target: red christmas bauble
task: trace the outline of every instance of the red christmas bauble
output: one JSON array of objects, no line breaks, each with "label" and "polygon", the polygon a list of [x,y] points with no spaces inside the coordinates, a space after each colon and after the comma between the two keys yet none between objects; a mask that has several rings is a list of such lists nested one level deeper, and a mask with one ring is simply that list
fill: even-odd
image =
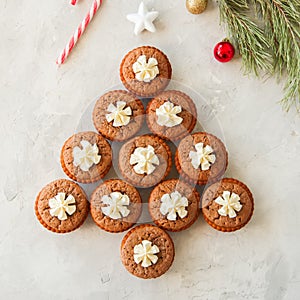
[{"label": "red christmas bauble", "polygon": [[233,58],[235,51],[234,47],[233,46],[230,42],[226,41],[222,41],[217,44],[214,49],[214,55],[217,61],[224,63],[229,61]]}]

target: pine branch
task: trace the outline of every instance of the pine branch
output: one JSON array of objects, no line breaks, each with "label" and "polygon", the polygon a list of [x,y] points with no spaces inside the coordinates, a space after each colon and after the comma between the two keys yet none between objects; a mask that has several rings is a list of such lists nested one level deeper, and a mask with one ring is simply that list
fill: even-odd
[{"label": "pine branch", "polygon": [[221,22],[225,23],[229,34],[234,37],[235,41],[238,46],[243,62],[243,66],[246,73],[253,72],[257,75],[259,75],[260,71],[270,71],[272,67],[270,62],[271,58],[270,54],[266,50],[268,47],[268,40],[265,38],[263,30],[249,18],[249,8],[247,0],[218,0],[219,5]]},{"label": "pine branch", "polygon": [[[225,23],[229,34],[234,37],[238,45],[242,58],[245,71],[252,71],[257,75],[262,71],[268,74],[274,74],[280,79],[286,76],[285,95],[281,102],[286,111],[294,104],[300,111],[300,10],[300,0],[218,0],[219,4],[221,21]],[[253,20],[253,5],[256,10],[256,20]]]},{"label": "pine branch", "polygon": [[283,0],[255,0],[256,4],[258,4],[265,22],[265,31],[269,41],[273,56],[273,71],[280,79],[286,71],[287,79],[285,86],[285,95],[281,102],[284,108],[287,110],[294,104],[299,111],[300,105],[300,28],[299,24],[300,20],[300,2],[297,0],[291,0],[287,1]]}]

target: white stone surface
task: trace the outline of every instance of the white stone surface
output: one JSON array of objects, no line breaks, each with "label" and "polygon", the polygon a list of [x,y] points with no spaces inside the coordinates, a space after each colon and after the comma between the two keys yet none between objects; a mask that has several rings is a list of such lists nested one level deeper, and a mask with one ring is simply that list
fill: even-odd
[{"label": "white stone surface", "polygon": [[[186,11],[184,1],[163,0],[144,1],[149,7],[159,11],[160,15],[156,22],[157,33],[146,32],[138,36],[133,35],[133,24],[126,20],[126,15],[137,9],[140,0],[106,0],[97,15],[65,64],[59,68],[55,64],[56,57],[91,5],[91,1],[79,1],[78,6],[71,7],[66,0],[36,1],[32,0],[0,1],[1,42],[0,47],[0,93],[1,97],[0,120],[1,153],[0,170],[0,275],[1,299],[157,299],[265,299],[270,300],[299,299],[300,285],[300,242],[299,238],[300,214],[299,194],[300,172],[300,119],[296,112],[284,113],[278,103],[282,95],[281,87],[272,79],[266,81],[243,76],[239,57],[225,65],[215,61],[212,55],[213,46],[224,37],[224,31],[219,27],[218,12],[215,2],[210,1],[206,13],[195,17]],[[119,245],[124,234],[109,234],[102,231],[89,218],[82,228],[71,234],[57,235],[44,230],[36,220],[33,208],[35,197],[42,186],[58,177],[65,177],[59,165],[59,151],[64,140],[74,132],[83,112],[92,100],[110,87],[119,84],[118,70],[120,61],[125,53],[135,47],[144,44],[157,46],[167,53],[172,63],[174,79],[194,89],[207,98],[223,129],[230,160],[227,176],[233,176],[247,183],[255,195],[255,213],[252,220],[246,228],[231,234],[218,233],[201,220],[186,231],[172,235],[176,248],[176,259],[170,271],[159,279],[147,281],[137,279],[126,272],[119,259]]]}]

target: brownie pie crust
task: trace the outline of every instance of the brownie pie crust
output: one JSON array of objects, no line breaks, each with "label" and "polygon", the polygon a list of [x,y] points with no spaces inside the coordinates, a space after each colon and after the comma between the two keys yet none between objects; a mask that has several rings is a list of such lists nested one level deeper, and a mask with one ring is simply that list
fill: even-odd
[{"label": "brownie pie crust", "polygon": [[[110,140],[117,141],[124,141],[128,139],[137,134],[137,133],[141,128],[143,124],[144,118],[144,107],[142,102],[129,92],[122,90],[114,90],[106,93],[99,98],[96,103],[93,112],[93,122],[95,127],[100,134],[106,138]],[[117,101],[121,101],[126,102],[126,107],[130,107],[132,112],[130,116],[130,120],[129,124],[122,126],[114,127],[112,122],[107,122],[106,116],[109,112],[107,110],[110,104],[116,105]]]},{"label": "brownie pie crust", "polygon": [[[235,179],[231,178],[225,178],[213,184],[208,187],[204,192],[202,197],[201,204],[204,219],[207,223],[214,228],[220,231],[227,232],[231,232],[240,229],[246,225],[250,220],[253,214],[254,208],[254,200],[251,192],[247,186],[243,183]],[[237,194],[240,198],[240,203],[242,204],[242,208],[240,211],[236,212],[237,216],[233,218],[229,218],[229,216],[223,216],[219,215],[218,211],[221,206],[215,202],[216,198],[222,195],[224,191],[228,191]]]},{"label": "brownie pie crust", "polygon": [[[53,232],[58,233],[67,233],[73,231],[81,226],[84,222],[88,215],[89,211],[89,203],[86,196],[84,192],[79,185],[72,181],[64,179],[58,179],[46,185],[39,193],[36,199],[35,204],[35,213],[40,223],[47,229]],[[71,195],[75,198],[76,211],[65,220],[60,220],[56,217],[51,215],[50,212],[49,200],[57,195],[59,193],[65,193],[66,197]]]},{"label": "brownie pie crust", "polygon": [[[151,132],[161,137],[162,138],[174,141],[181,139],[185,136],[189,134],[194,128],[196,124],[197,118],[197,111],[195,105],[193,101],[189,96],[182,92],[174,90],[169,90],[160,93],[151,100],[148,105],[146,111],[146,118],[148,126]],[[182,118],[182,123],[173,127],[162,126],[157,123],[156,109],[157,109],[166,102],[168,101],[174,104],[174,106],[180,106],[183,110],[177,115]]]},{"label": "brownie pie crust", "polygon": [[[155,185],[161,181],[167,176],[170,171],[172,162],[172,155],[169,147],[163,140],[156,136],[150,135],[144,135],[142,136],[136,137],[128,141],[124,144],[120,150],[119,155],[119,168],[121,173],[125,180],[137,187],[150,187]],[[152,146],[155,152],[159,159],[159,165],[155,169],[153,173],[149,174],[139,174],[134,171],[134,166],[130,164],[130,158],[136,148],[141,147],[147,147],[148,145]]]},{"label": "brownie pie crust", "polygon": [[[145,279],[149,279],[158,277],[164,274],[169,269],[173,262],[175,254],[174,244],[170,236],[163,230],[155,226],[149,224],[145,224],[136,227],[130,230],[125,236],[122,241],[121,246],[121,259],[123,264],[127,270],[129,272],[135,276]],[[142,242],[143,240],[147,240],[151,242],[159,248],[159,253],[157,253],[158,259],[156,263],[148,267],[142,267],[141,264],[137,264],[134,260],[134,247]]]},{"label": "brownie pie crust", "polygon": [[[149,211],[152,219],[155,224],[161,228],[165,230],[171,231],[175,232],[184,230],[190,227],[197,219],[199,215],[200,209],[200,196],[194,187],[182,181],[175,179],[171,179],[162,182],[155,187],[152,191],[149,198]],[[176,191],[180,193],[180,194],[188,199],[188,206],[186,207],[187,213],[187,217],[181,218],[177,215],[176,220],[168,220],[166,216],[162,214],[160,210],[161,204],[161,199],[164,194],[170,194]]]},{"label": "brownie pie crust", "polygon": [[[226,171],[228,163],[228,155],[225,147],[221,140],[215,136],[211,134],[204,132],[198,132],[191,135],[186,136],[180,143],[177,149],[175,156],[175,164],[178,171],[184,180],[201,185],[205,185],[207,183],[212,183],[220,179]],[[212,164],[208,170],[195,169],[192,164],[189,155],[190,151],[196,151],[194,146],[198,143],[202,143],[206,146],[207,145],[211,146],[214,152],[216,159],[215,163]]]},{"label": "brownie pie crust", "polygon": [[[62,168],[66,175],[70,178],[78,182],[85,183],[91,183],[99,180],[105,176],[111,168],[112,162],[112,152],[110,144],[100,135],[94,132],[89,131],[87,132],[83,132],[77,133],[70,137],[64,144],[62,148],[61,153],[60,159]],[[99,154],[101,155],[101,161],[97,164],[93,164],[88,171],[84,171],[78,166],[74,165],[73,149],[77,147],[81,148],[81,141],[88,141],[92,145],[96,144],[99,150]]]},{"label": "brownie pie crust", "polygon": [[[138,96],[143,97],[151,97],[164,90],[168,85],[172,75],[172,70],[171,65],[167,56],[160,50],[154,47],[148,46],[143,46],[134,49],[129,52],[123,59],[120,66],[120,78],[123,84],[129,91]],[[148,59],[152,57],[156,59],[158,63],[159,73],[154,79],[149,82],[138,81],[135,77],[135,74],[133,70],[133,65],[141,55],[145,55]]]},{"label": "brownie pie crust", "polygon": [[[90,203],[91,211],[91,215],[95,223],[102,229],[109,232],[113,233],[122,232],[127,230],[135,224],[138,220],[142,211],[142,201],[139,193],[136,188],[124,181],[117,179],[112,179],[106,181],[98,186],[93,193],[91,197]],[[129,215],[120,219],[113,219],[103,213],[101,209],[102,207],[106,206],[101,200],[103,196],[108,195],[113,192],[119,192],[128,196],[130,200],[130,204],[127,207],[130,211]]]}]

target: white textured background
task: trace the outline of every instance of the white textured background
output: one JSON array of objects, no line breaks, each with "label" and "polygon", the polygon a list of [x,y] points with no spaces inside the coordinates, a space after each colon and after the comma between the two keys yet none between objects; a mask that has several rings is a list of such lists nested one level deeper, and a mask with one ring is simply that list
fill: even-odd
[{"label": "white textured background", "polygon": [[[204,15],[194,16],[187,13],[183,0],[146,1],[149,7],[153,7],[160,12],[156,34],[145,33],[137,37],[133,35],[133,24],[125,20],[125,15],[136,11],[140,0],[106,0],[89,28],[65,65],[59,68],[55,64],[55,58],[89,8],[91,1],[81,1],[77,7],[71,7],[66,0],[37,1],[31,0],[0,0],[1,41],[0,46],[0,93],[1,97],[0,120],[1,153],[0,166],[0,299],[148,299],[268,299],[299,299],[300,285],[299,195],[300,173],[300,118],[295,112],[284,113],[277,102],[282,96],[281,87],[272,79],[265,82],[242,76],[239,57],[227,64],[216,63],[212,55],[213,46],[225,36],[219,24],[217,6],[211,1]],[[218,233],[200,220],[187,231],[173,235],[176,247],[176,259],[169,272],[158,280],[146,281],[136,279],[125,271],[119,259],[119,245],[123,234],[112,235],[99,230],[89,218],[82,228],[72,234],[56,235],[44,230],[35,219],[33,206],[36,194],[45,184],[64,175],[59,164],[59,152],[64,140],[74,132],[82,114],[90,102],[103,91],[119,83],[118,72],[119,63],[125,53],[135,47],[144,44],[154,45],[166,52],[172,62],[174,79],[187,85],[206,96],[223,128],[231,163],[226,174],[246,182],[254,193],[256,209],[253,219],[245,229],[231,234]]]}]

